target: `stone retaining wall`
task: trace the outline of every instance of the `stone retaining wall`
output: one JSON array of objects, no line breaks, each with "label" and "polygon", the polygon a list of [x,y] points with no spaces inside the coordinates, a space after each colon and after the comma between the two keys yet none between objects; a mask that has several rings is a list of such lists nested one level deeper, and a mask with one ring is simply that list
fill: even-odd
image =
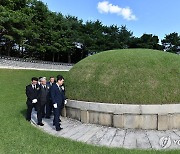
[{"label": "stone retaining wall", "polygon": [[110,104],[104,103],[88,102],[72,100],[68,100],[68,102],[63,110],[63,115],[72,118],[79,120],[84,123],[91,123],[115,127],[129,129],[127,128],[138,129],[144,129],[161,130],[176,129],[180,129],[180,104],[176,104],[154,105],[141,105],[119,104]]}]

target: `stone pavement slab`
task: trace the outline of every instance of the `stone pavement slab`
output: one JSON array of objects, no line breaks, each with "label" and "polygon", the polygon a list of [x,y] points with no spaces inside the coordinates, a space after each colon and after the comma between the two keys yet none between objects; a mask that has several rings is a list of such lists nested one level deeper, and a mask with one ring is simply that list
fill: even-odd
[{"label": "stone pavement slab", "polygon": [[40,126],[36,125],[37,121],[37,116],[35,111],[33,111],[32,114],[32,124],[41,130],[55,136],[66,138],[77,141],[79,141],[98,146],[117,147],[131,149],[153,149],[157,150],[168,149],[180,149],[180,130],[172,130],[162,131],[150,130],[128,129],[124,129],[109,127],[93,124],[85,124],[73,119],[61,117],[62,123],[61,121],[62,130],[57,132],[54,127],[53,124],[53,117],[50,118],[52,119],[43,119],[44,126]]}]

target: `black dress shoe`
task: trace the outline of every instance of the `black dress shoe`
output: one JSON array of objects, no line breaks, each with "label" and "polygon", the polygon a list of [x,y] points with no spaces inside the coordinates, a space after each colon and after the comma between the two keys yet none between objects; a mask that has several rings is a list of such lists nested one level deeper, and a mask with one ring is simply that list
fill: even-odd
[{"label": "black dress shoe", "polygon": [[56,131],[59,131],[63,129],[64,128],[59,127],[61,128],[56,128]]},{"label": "black dress shoe", "polygon": [[37,125],[44,126],[44,124],[42,123],[37,123]]}]

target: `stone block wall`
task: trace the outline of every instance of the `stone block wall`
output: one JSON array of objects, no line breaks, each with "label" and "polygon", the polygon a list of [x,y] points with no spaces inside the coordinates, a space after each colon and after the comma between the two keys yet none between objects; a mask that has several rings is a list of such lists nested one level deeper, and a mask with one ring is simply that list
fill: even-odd
[{"label": "stone block wall", "polygon": [[63,110],[63,115],[72,118],[76,119],[84,123],[90,123],[120,128],[129,129],[137,129],[158,130],[180,129],[180,104],[176,104],[156,105],[141,105],[119,104],[108,104],[106,103],[88,102],[72,100],[68,100],[68,102]]}]

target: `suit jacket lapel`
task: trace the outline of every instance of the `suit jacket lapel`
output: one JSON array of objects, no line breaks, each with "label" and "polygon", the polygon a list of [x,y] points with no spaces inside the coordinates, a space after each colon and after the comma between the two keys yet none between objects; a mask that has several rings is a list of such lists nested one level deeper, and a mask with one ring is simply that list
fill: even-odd
[{"label": "suit jacket lapel", "polygon": [[32,92],[36,92],[35,91],[32,86],[31,84],[30,87],[30,88]]},{"label": "suit jacket lapel", "polygon": [[56,85],[59,90],[59,92],[62,92],[62,90],[56,83]]}]

